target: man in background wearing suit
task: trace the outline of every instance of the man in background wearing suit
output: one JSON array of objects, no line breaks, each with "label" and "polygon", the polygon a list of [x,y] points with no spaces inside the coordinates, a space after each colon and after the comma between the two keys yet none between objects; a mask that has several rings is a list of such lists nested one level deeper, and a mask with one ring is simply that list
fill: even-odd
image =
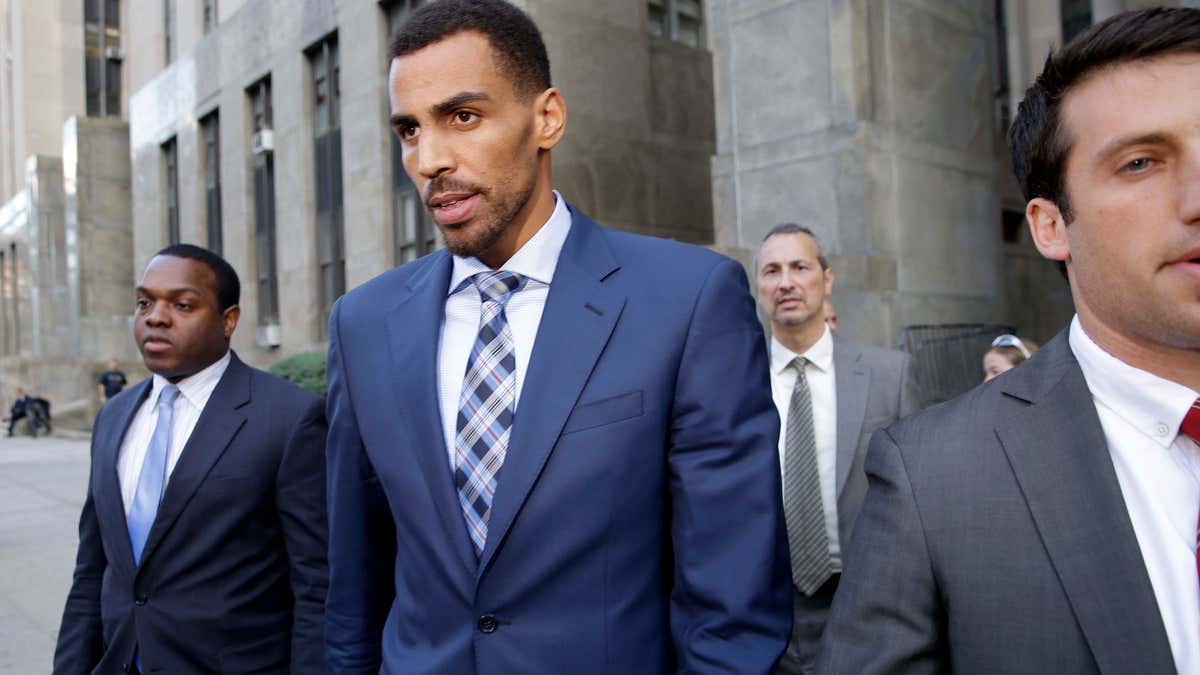
[{"label": "man in background wearing suit", "polygon": [[874,431],[919,408],[920,394],[910,358],[906,353],[860,344],[834,337],[824,310],[835,276],[811,229],[790,222],[769,230],[755,258],[758,302],[769,319],[772,331],[770,350],[772,395],[782,422],[778,449],[791,558],[794,619],[792,638],[775,672],[788,675],[811,672],[831,601],[838,586],[842,555],[867,489],[862,466],[867,444]]},{"label": "man in background wearing suit", "polygon": [[323,603],[327,585],[323,450],[326,427],[321,398],[242,363],[228,346],[239,317],[237,274],[225,260],[205,249],[180,243],[163,249],[150,261],[137,288],[134,333],[145,364],[154,376],[111,398],[100,411],[93,426],[91,472],[80,524],[77,562],[60,629],[54,664],[54,673],[322,673]]},{"label": "man in background wearing suit", "polygon": [[1197,576],[1197,521],[1200,510],[1200,217],[1200,9],[1157,9],[1113,16],[1051,55],[1020,107],[1008,139],[1034,242],[1044,257],[1065,263],[1077,314],[1069,326],[1028,361],[949,403],[900,422],[875,436],[866,462],[870,485],[818,665],[823,673],[1200,673],[1200,580]]},{"label": "man in background wearing suit", "polygon": [[330,317],[329,378],[330,585],[326,629],[330,673],[482,674],[537,673],[768,673],[786,641],[790,624],[786,552],[775,447],[779,422],[767,392],[767,359],[744,272],[736,262],[698,247],[607,230],[552,191],[550,153],[564,133],[567,112],[561,92],[550,84],[548,59],[538,29],[524,13],[501,0],[438,0],[415,11],[393,39],[389,81],[393,127],[403,146],[403,162],[443,235],[447,248],[388,272],[340,298]]}]

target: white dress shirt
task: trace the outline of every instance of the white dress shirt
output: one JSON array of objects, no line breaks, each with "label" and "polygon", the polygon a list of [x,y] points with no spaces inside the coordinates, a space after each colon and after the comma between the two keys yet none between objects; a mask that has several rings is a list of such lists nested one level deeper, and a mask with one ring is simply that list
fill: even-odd
[{"label": "white dress shirt", "polygon": [[837,404],[833,354],[833,341],[831,331],[826,327],[817,342],[803,354],[795,354],[772,336],[771,343],[771,374],[772,396],[780,416],[781,430],[778,446],[781,474],[785,471],[786,433],[791,397],[797,378],[796,371],[788,366],[797,355],[809,359],[804,368],[811,396],[813,421],[823,509],[830,554],[835,559],[840,559],[836,486],[837,436]]},{"label": "white dress shirt", "polygon": [[1131,366],[1104,351],[1084,332],[1077,315],[1070,326],[1069,342],[1083,372],[1094,401],[1120,485],[1170,643],[1177,670],[1181,673],[1200,673],[1200,581],[1197,576],[1196,557],[1197,520],[1200,509],[1200,445],[1179,431],[1181,422],[1198,395],[1188,388]]},{"label": "white dress shirt", "polygon": [[[180,392],[173,405],[171,437],[167,460],[166,473],[168,480],[180,457],[210,396],[227,368],[231,358],[228,351],[221,359],[195,374],[188,377],[176,384]],[[158,399],[162,389],[170,383],[160,375],[154,375],[151,392],[136,413],[124,437],[118,456],[118,473],[125,512],[127,517],[131,508],[141,471],[158,419]],[[163,481],[165,490],[168,481]]]},{"label": "white dress shirt", "polygon": [[[506,305],[505,312],[514,344],[516,372],[516,396],[518,402],[544,308],[561,250],[571,226],[570,212],[560,194],[554,191],[556,205],[549,219],[500,269],[518,274],[527,279],[524,287],[513,294]],[[458,408],[469,355],[478,334],[482,303],[477,288],[471,283],[455,292],[464,280],[478,273],[489,271],[489,267],[478,259],[454,256],[439,345],[439,401],[448,458],[453,469]]]}]

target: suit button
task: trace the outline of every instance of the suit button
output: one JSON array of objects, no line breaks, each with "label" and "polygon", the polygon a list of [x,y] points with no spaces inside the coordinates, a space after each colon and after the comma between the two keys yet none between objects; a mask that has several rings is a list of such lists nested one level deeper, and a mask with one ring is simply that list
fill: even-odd
[{"label": "suit button", "polygon": [[147,601],[147,596],[144,594],[140,594],[135,597],[135,605],[140,606],[144,606]]},{"label": "suit button", "polygon": [[129,665],[128,663],[124,663],[121,668],[123,673],[124,672],[129,672]]},{"label": "suit button", "polygon": [[498,626],[498,622],[494,616],[489,614],[485,614],[479,618],[477,624],[478,628],[482,633],[489,634],[495,632]]}]

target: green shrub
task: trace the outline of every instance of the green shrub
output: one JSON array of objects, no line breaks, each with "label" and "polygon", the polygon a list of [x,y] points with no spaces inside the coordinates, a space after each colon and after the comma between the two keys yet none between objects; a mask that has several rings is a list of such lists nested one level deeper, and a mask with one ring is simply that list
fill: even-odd
[{"label": "green shrub", "polygon": [[326,352],[305,352],[284,358],[276,362],[268,368],[269,372],[295,384],[320,396],[326,396]]}]

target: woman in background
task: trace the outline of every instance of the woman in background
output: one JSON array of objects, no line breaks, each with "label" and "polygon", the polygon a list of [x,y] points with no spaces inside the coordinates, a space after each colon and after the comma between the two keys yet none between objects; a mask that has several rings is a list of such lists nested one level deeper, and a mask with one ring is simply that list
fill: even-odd
[{"label": "woman in background", "polygon": [[991,348],[983,356],[984,381],[986,382],[1022,363],[1029,358],[1037,351],[1038,347],[1035,343],[1027,339],[1023,340],[1015,335],[1005,334],[997,337],[992,343]]}]

